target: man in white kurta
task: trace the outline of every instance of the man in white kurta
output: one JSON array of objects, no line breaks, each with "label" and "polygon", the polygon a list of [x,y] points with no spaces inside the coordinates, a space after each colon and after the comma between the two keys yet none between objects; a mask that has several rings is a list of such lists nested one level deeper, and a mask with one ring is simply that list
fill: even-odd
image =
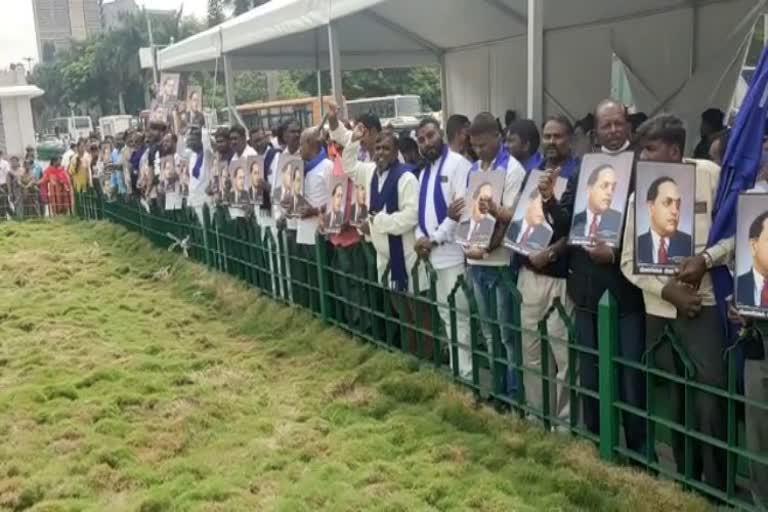
[{"label": "man in white kurta", "polygon": [[[401,237],[404,254],[405,266],[409,273],[417,261],[414,232],[418,219],[418,181],[411,172],[401,174],[397,184],[397,211],[390,213],[383,211],[370,211],[368,222],[363,224],[361,231],[368,235],[376,251],[377,261],[377,273],[380,281],[383,277],[390,259],[390,251],[389,236]],[[363,162],[358,160],[358,152],[360,148],[360,140],[364,133],[362,125],[358,125],[349,143],[344,149],[342,156],[342,165],[345,173],[357,184],[364,184],[368,192],[368,206],[372,208],[371,198],[374,175],[378,173],[378,190],[381,191],[393,166],[398,164],[398,148],[397,139],[393,134],[385,132],[377,139],[374,162]],[[407,285],[411,291],[413,284],[409,278]]]},{"label": "man in white kurta", "polygon": [[[444,141],[438,121],[428,118],[422,121],[417,131],[417,139],[421,153],[427,162],[419,177],[419,221],[416,228],[416,252],[423,258],[428,258],[437,275],[436,290],[438,302],[448,304],[448,299],[459,277],[465,274],[464,250],[456,243],[456,231],[463,208],[468,174],[471,164],[461,155],[452,151]],[[472,379],[472,358],[467,300],[463,290],[459,289],[454,295],[456,311],[455,339],[451,338],[450,309],[444,306],[437,308],[450,344],[449,353],[452,367],[462,378]],[[458,362],[454,358],[454,349],[457,345]]]}]

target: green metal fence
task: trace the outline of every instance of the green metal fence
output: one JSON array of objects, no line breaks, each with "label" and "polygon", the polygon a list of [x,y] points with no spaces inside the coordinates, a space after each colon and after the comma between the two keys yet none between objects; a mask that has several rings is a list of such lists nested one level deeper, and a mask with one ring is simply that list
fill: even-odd
[{"label": "green metal fence", "polygon": [[[448,295],[437,297],[437,272],[423,260],[412,270],[413,292],[396,292],[386,287],[388,270],[380,281],[377,276],[375,251],[364,241],[351,248],[334,248],[320,236],[314,246],[298,245],[291,231],[260,226],[252,219],[230,217],[227,208],[168,211],[148,210],[133,199],[107,202],[91,191],[76,196],[75,214],[85,220],[108,220],[140,233],[160,247],[179,246],[192,259],[214,270],[235,276],[277,301],[305,308],[314,315],[384,349],[403,351],[440,371],[500,408],[544,426],[591,440],[598,446],[601,457],[607,461],[631,464],[679,483],[716,501],[745,510],[764,510],[750,495],[755,486],[749,468],[768,472],[768,453],[749,449],[745,442],[744,410],[768,412],[768,397],[757,401],[737,393],[736,351],[727,351],[727,386],[722,389],[698,383],[688,369],[680,377],[656,368],[652,348],[640,362],[619,356],[618,343],[619,319],[617,301],[606,293],[596,313],[599,349],[590,349],[576,342],[572,317],[557,299],[540,321],[537,332],[525,333],[520,326],[522,298],[510,269],[501,271],[496,287],[501,287],[509,306],[504,319],[497,318],[496,293],[492,293],[484,316],[468,279],[460,276]],[[716,439],[695,429],[694,401],[697,393],[708,393],[725,401],[726,436]],[[695,474],[695,459],[701,444],[723,450],[727,482],[718,489]],[[644,410],[621,400],[620,373],[627,371],[641,372],[645,380],[646,406]],[[645,449],[640,452],[628,448],[621,429],[630,414],[645,424]],[[577,361],[585,353],[597,359],[599,387],[591,390],[581,386]],[[677,384],[684,388],[685,415],[681,423],[673,421],[668,406],[666,386]],[[582,402],[588,398],[599,400],[599,434],[586,428],[582,415]],[[541,339],[538,367],[523,365],[523,335]],[[564,378],[557,378],[551,355],[559,347],[566,348],[568,372]],[[571,405],[567,418],[552,410],[553,395],[558,384]],[[684,464],[680,472],[672,459],[671,440],[677,435],[684,439]],[[547,334],[548,319],[552,315],[565,326],[566,340]],[[542,397],[540,407],[528,404],[525,383],[535,376],[535,389]],[[470,373],[461,376],[457,362],[461,350],[470,351],[472,364]],[[460,341],[457,327],[463,314],[469,325],[469,340]],[[675,348],[675,333],[668,330],[663,335]],[[764,326],[755,326],[752,333],[768,333]],[[449,322],[441,321],[440,310],[448,312]],[[457,307],[458,298],[467,303],[465,311]],[[768,436],[768,424],[763,424],[764,436]]]}]

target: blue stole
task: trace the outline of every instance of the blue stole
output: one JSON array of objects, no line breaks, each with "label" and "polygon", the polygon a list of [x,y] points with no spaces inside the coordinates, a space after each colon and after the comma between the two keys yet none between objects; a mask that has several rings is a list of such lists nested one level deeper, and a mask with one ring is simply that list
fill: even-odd
[{"label": "blue stole", "polygon": [[[437,169],[437,173],[433,190],[433,197],[434,205],[438,226],[443,222],[447,215],[447,206],[442,189],[441,180],[443,168],[448,156],[448,147],[444,143],[441,152],[440,163]],[[426,205],[429,182],[434,163],[426,167],[423,171],[423,178],[420,190],[419,201],[419,225],[422,232],[428,236],[430,235],[426,225]]]},{"label": "blue stole", "polygon": [[[379,174],[378,170],[374,173],[370,187],[370,205],[369,212],[375,212],[386,211],[389,215],[398,211],[398,184],[401,176],[409,171],[410,167],[397,161],[391,165],[381,191],[379,191]],[[388,235],[388,241],[390,257],[390,279],[394,290],[401,291],[407,291],[408,285],[408,277],[402,240],[401,236]]]},{"label": "blue stole", "polygon": [[202,166],[204,158],[204,153],[202,149],[199,151],[194,151],[197,157],[196,162],[192,170],[192,176],[197,179],[200,177],[200,170]]},{"label": "blue stole", "polygon": [[541,153],[537,152],[528,158],[525,162],[521,162],[527,174],[528,173],[533,170],[538,169],[541,164],[543,160]]},{"label": "blue stole", "polygon": [[[489,169],[492,170],[501,170],[506,172],[510,156],[506,149],[505,145],[500,142],[498,151]],[[467,186],[469,185],[470,177],[472,173],[479,170],[480,160],[474,162],[467,176]]]},{"label": "blue stole", "polygon": [[310,160],[305,162],[304,169],[304,173],[305,177],[321,163],[327,159],[327,153],[325,148],[321,148],[321,149],[317,156]]}]

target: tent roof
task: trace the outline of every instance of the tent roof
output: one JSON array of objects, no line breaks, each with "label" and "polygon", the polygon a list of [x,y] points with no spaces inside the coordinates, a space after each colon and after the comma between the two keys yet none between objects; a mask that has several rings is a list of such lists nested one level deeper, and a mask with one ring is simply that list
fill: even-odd
[{"label": "tent roof", "polygon": [[[161,70],[182,71],[214,68],[216,59],[224,53],[231,55],[234,69],[324,69],[328,67],[328,36],[322,28],[331,20],[336,27],[344,69],[368,67],[401,67],[439,63],[440,53],[524,36],[527,30],[527,0],[342,0],[273,0],[266,4],[215,27],[170,46],[159,53],[159,65]],[[597,25],[711,4],[728,2],[732,0],[563,0],[548,0],[544,5],[544,31],[564,31],[593,24]]]},{"label": "tent roof", "polygon": [[44,94],[44,91],[36,86],[32,85],[17,85],[15,86],[0,86],[0,98],[22,97],[35,98]]}]

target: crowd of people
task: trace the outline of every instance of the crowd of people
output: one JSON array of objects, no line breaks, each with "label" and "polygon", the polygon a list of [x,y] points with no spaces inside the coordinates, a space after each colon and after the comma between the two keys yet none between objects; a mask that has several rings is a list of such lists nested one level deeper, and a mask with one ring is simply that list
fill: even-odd
[{"label": "crowd of people", "polygon": [[30,217],[53,216],[69,213],[71,208],[71,183],[68,175],[59,158],[52,158],[45,169],[36,161],[34,148],[28,147],[23,159],[13,155],[8,160],[0,150],[0,220],[17,219]]},{"label": "crowd of people", "polygon": [[[364,275],[366,266],[357,247],[369,243],[375,252],[378,277],[395,290],[392,310],[413,323],[419,305],[402,299],[415,289],[411,271],[420,259],[429,262],[436,275],[439,320],[454,331],[458,350],[450,352],[450,364],[462,379],[473,379],[468,298],[457,293],[453,312],[444,304],[461,275],[471,286],[479,309],[482,337],[489,341],[497,327],[511,365],[504,382],[509,394],[522,387],[530,409],[542,411],[547,394],[552,415],[566,426],[572,405],[567,382],[572,371],[585,389],[598,392],[598,304],[607,290],[618,301],[618,356],[641,365],[652,350],[654,365],[674,376],[717,389],[727,389],[726,330],[720,316],[709,272],[715,267],[733,265],[734,239],[707,245],[721,164],[730,137],[722,112],[710,109],[702,117],[701,139],[692,158],[685,158],[686,128],[677,116],[630,114],[622,103],[608,99],[575,125],[563,115],[551,116],[540,127],[531,120],[507,116],[504,125],[490,113],[450,116],[443,127],[436,119],[424,118],[410,138],[382,125],[374,114],[365,114],[344,122],[332,103],[323,126],[303,128],[292,118],[274,129],[218,128],[213,134],[194,122],[179,139],[163,121],[153,121],[146,132],[129,131],[101,144],[94,140],[80,141],[43,173],[12,158],[9,171],[0,170],[7,215],[25,201],[31,182],[40,189],[38,204],[69,208],[68,193],[91,186],[111,195],[160,201],[147,193],[161,177],[160,161],[169,156],[183,160],[190,171],[186,205],[197,209],[213,202],[222,163],[250,156],[263,157],[264,175],[252,175],[253,194],[261,196],[254,217],[257,224],[284,229],[290,254],[312,261],[316,242],[332,246],[333,268],[341,275]],[[636,274],[635,257],[634,195],[631,190],[623,225],[610,211],[584,214],[582,231],[588,237],[612,222],[621,242],[617,247],[599,241],[574,247],[567,242],[579,193],[580,159],[584,153],[618,154],[630,151],[634,161],[692,164],[696,174],[695,254],[680,261],[673,275],[649,276]],[[717,442],[687,438],[673,430],[674,457],[680,474],[685,474],[686,446],[692,450],[693,477],[720,491],[726,488],[726,451],[716,443],[727,441],[727,404],[723,396],[698,389],[689,394],[679,382],[667,382],[672,420],[683,425],[688,414],[692,429]],[[768,345],[758,336],[742,340],[748,362],[744,371],[747,451],[768,457]],[[552,241],[525,256],[511,250],[504,238],[520,243],[538,237],[525,218],[512,231],[514,208],[531,175],[537,180],[530,193],[531,210],[548,223]],[[625,367],[619,373],[621,401],[638,411],[645,411],[648,392],[643,372]],[[646,419],[625,410],[622,423],[628,449],[646,455]],[[366,319],[354,305],[362,303],[362,290],[356,280],[343,281],[346,320],[364,331]],[[279,176],[287,161],[304,161],[301,201],[285,216],[285,198],[297,175],[294,169],[286,181]],[[752,460],[752,489],[757,507],[768,507],[768,466]],[[588,350],[579,353],[577,368],[569,368],[568,327],[561,316],[548,314],[553,303],[558,303],[575,324],[575,343]],[[600,434],[599,400],[585,394],[581,401],[581,417],[589,432]],[[466,218],[468,233],[484,229],[483,218],[493,218],[485,245],[460,244],[460,226]],[[498,190],[478,188],[474,197],[466,197],[469,184],[478,174],[503,173]],[[551,386],[545,394],[541,381],[541,343],[549,343]],[[291,278],[316,287],[318,269],[294,267]],[[522,299],[519,326],[513,326],[513,292],[504,284],[510,275]],[[663,239],[653,241],[654,259],[671,257]],[[318,298],[309,293],[303,300],[308,307],[317,307]],[[756,186],[768,190],[768,174],[762,173]],[[516,380],[512,366],[525,367],[522,382]],[[587,184],[595,189],[602,175],[596,171]],[[548,338],[543,340],[538,329],[544,319]],[[657,196],[649,196],[641,200],[652,206]],[[516,343],[523,359],[514,361]],[[144,178],[142,168],[155,169]]]}]

